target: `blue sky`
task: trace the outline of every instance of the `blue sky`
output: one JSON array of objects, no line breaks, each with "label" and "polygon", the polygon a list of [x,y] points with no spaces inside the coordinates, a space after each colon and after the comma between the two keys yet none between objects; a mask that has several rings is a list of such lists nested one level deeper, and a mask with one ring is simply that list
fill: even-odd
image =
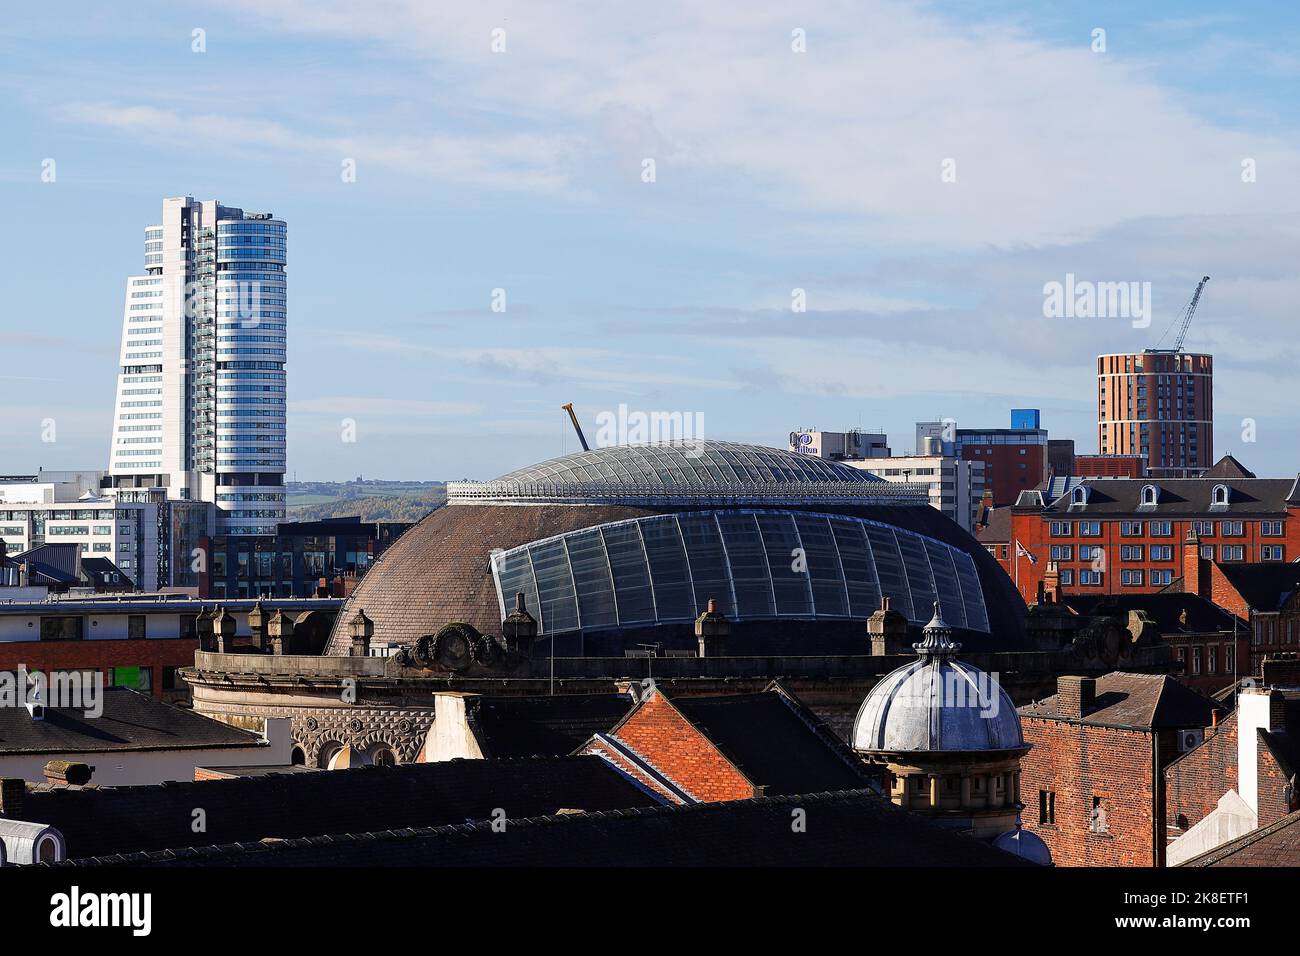
[{"label": "blue sky", "polygon": [[[794,426],[885,428],[898,452],[910,450],[913,421],[951,415],[963,426],[1003,426],[1012,407],[1041,407],[1050,432],[1095,451],[1094,355],[1151,346],[1205,272],[1214,276],[1186,345],[1216,354],[1216,452],[1231,451],[1262,475],[1300,471],[1294,380],[1300,277],[1299,21],[1295,5],[935,3],[440,3],[248,2],[10,10],[0,45],[0,183],[4,196],[0,386],[10,395],[0,427],[0,472],[106,464],[124,277],[142,269],[142,227],[157,220],[162,196],[188,194],[275,213],[290,224],[290,470],[300,478],[484,478],[576,447],[559,405],[573,400],[590,434],[602,410],[703,412],[706,436],[779,445]],[[1042,286],[1070,274],[1096,281],[1151,282],[1155,316],[1148,330],[1121,319],[1044,319]],[[794,288],[806,290],[808,312],[790,310]],[[341,441],[343,418],[356,420],[356,443]],[[489,309],[495,288],[506,289],[506,313]],[[1241,442],[1245,418],[1256,421],[1257,443]],[[791,51],[793,29],[806,31],[807,52]],[[491,52],[492,30],[505,29],[505,53]],[[1091,50],[1093,28],[1106,30],[1106,52]],[[56,442],[40,441],[45,418],[57,422]],[[57,181],[41,182],[44,159],[56,160]],[[646,157],[656,160],[656,181],[641,181]],[[1245,158],[1255,161],[1256,182],[1241,182]],[[955,160],[956,182],[940,180],[945,159]],[[192,52],[194,29],[205,30],[206,52]],[[356,182],[341,179],[345,159],[356,161]]]}]

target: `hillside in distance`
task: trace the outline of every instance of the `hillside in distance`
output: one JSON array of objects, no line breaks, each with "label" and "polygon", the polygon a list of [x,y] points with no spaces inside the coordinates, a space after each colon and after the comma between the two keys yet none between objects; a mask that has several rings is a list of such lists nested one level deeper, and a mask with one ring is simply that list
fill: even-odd
[{"label": "hillside in distance", "polygon": [[347,482],[286,481],[287,501],[287,520],[292,521],[313,521],[333,517],[358,516],[364,521],[415,522],[446,502],[444,482],[387,481],[371,479],[358,479]]}]

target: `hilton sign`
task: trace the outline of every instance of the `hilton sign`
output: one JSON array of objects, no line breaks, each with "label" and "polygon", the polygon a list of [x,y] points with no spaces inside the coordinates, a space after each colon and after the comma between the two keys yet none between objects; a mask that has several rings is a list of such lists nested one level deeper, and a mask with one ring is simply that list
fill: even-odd
[{"label": "hilton sign", "polygon": [[796,453],[815,456],[820,456],[820,448],[816,445],[813,433],[791,432],[789,436],[790,450]]}]

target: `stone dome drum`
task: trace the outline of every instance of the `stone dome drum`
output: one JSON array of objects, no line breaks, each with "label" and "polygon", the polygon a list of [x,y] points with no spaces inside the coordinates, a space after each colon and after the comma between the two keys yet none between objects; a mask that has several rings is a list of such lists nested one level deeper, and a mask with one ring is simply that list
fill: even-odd
[{"label": "stone dome drum", "polygon": [[916,646],[918,659],[886,675],[869,693],[856,716],[852,738],[854,750],[883,753],[1001,751],[1026,748],[1016,707],[1010,697],[990,675],[978,668],[953,658],[960,645],[951,642],[951,631],[935,609],[935,615],[924,631],[924,640]]}]

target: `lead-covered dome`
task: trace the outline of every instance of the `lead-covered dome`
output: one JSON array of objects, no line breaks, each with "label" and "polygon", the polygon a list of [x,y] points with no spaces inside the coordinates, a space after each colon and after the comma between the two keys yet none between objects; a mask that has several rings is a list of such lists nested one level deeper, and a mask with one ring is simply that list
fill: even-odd
[{"label": "lead-covered dome", "polygon": [[915,752],[999,751],[1026,748],[1015,704],[1001,686],[983,670],[953,658],[960,645],[951,642],[952,631],[942,619],[936,606],[934,617],[924,629],[924,640],[915,646],[919,658],[887,675],[869,692],[856,717],[852,739],[854,750],[885,753]]},{"label": "lead-covered dome", "polygon": [[1050,850],[1041,838],[1017,825],[1016,829],[1004,833],[995,838],[993,843],[995,847],[1027,861],[1043,866],[1051,866],[1053,862]]}]

